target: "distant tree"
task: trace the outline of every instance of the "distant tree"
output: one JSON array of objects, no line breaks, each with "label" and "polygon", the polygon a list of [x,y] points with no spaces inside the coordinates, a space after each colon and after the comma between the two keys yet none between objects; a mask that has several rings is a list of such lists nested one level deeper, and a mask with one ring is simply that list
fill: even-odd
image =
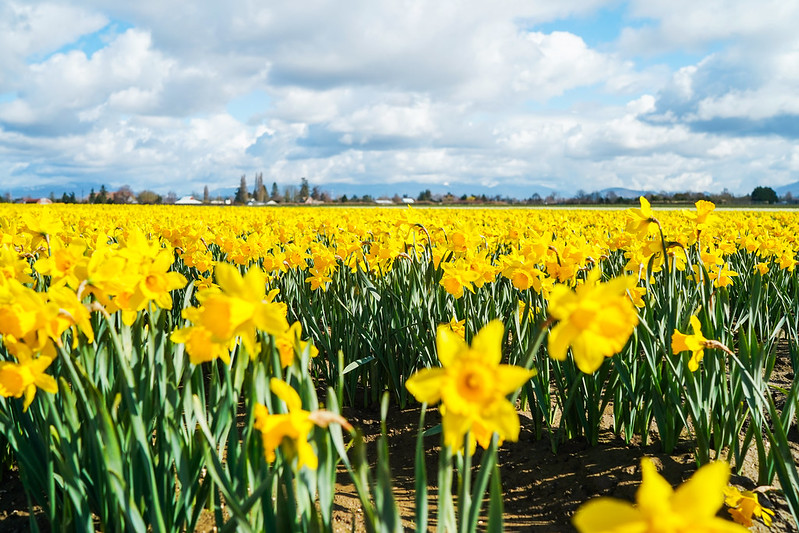
[{"label": "distant tree", "polygon": [[418,201],[432,201],[432,194],[429,188],[425,190],[420,192],[417,198]]},{"label": "distant tree", "polygon": [[103,204],[108,202],[108,196],[107,191],[104,184],[102,184],[100,190],[95,199],[95,203],[99,203]]},{"label": "distant tree", "polygon": [[308,198],[310,193],[308,180],[304,176],[301,180],[299,195],[299,201],[304,201]]},{"label": "distant tree", "polygon": [[292,203],[296,201],[297,197],[297,188],[291,185],[287,185],[284,190],[284,200],[288,203]]},{"label": "distant tree", "polygon": [[339,202],[343,203],[347,203],[348,199],[346,193],[339,198]]},{"label": "distant tree", "polygon": [[752,192],[750,196],[753,203],[767,203],[772,204],[778,202],[778,197],[776,193],[772,188],[768,187],[764,187],[758,186]]},{"label": "distant tree", "polygon": [[320,200],[321,196],[321,191],[319,186],[313,186],[311,194],[311,198],[315,200]]},{"label": "distant tree", "polygon": [[163,203],[168,204],[174,204],[177,200],[177,194],[173,191],[168,191],[166,195],[163,199]]},{"label": "distant tree", "polygon": [[281,196],[279,192],[278,186],[276,182],[273,182],[271,188],[270,199],[273,201],[277,202],[281,200]]},{"label": "distant tree", "polygon": [[249,197],[247,189],[246,175],[241,175],[240,185],[236,192],[234,201],[239,204],[244,204],[248,202]]},{"label": "distant tree", "polygon": [[204,186],[203,195],[203,203],[207,203],[206,204],[210,202],[210,194],[209,189],[207,185]]},{"label": "distant tree", "polygon": [[114,195],[113,203],[120,204],[125,204],[130,202],[135,196],[130,186],[124,185],[118,189]]},{"label": "distant tree", "polygon": [[793,194],[789,191],[788,190],[783,197],[783,199],[786,203],[790,204],[794,203],[794,199]]},{"label": "distant tree", "polygon": [[137,199],[139,203],[144,204],[156,204],[161,202],[161,196],[154,192],[149,190],[143,190],[137,195]]},{"label": "distant tree", "polygon": [[70,192],[68,196],[68,202],[72,204],[78,203],[77,202],[76,196],[74,192]]},{"label": "distant tree", "polygon": [[266,201],[267,196],[267,192],[265,187],[263,183],[263,173],[257,173],[255,176],[255,184],[253,192],[253,197],[257,202],[262,203]]}]

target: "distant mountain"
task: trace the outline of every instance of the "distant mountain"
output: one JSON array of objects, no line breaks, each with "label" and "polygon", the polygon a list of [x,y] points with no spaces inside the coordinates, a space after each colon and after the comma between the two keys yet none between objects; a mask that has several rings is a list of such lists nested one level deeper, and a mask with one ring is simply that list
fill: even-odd
[{"label": "distant mountain", "polygon": [[612,194],[619,198],[628,199],[636,199],[641,196],[645,196],[652,193],[652,191],[636,190],[619,187],[615,187],[611,188],[606,188],[599,191],[598,192],[601,196],[606,198]]},{"label": "distant mountain", "polygon": [[52,194],[56,199],[60,199],[64,193],[70,194],[74,193],[77,198],[81,198],[88,197],[93,187],[95,192],[99,191],[102,184],[83,182],[63,182],[65,183],[10,187],[6,188],[0,185],[0,194],[9,193],[12,198],[21,198],[25,197],[34,198],[39,198],[48,197]]},{"label": "distant mountain", "polygon": [[777,194],[781,197],[790,192],[792,196],[797,197],[799,196],[799,181],[793,183],[781,186],[774,189]]},{"label": "distant mountain", "polygon": [[463,195],[485,196],[491,198],[497,196],[521,199],[525,199],[537,194],[543,198],[551,194],[559,194],[557,190],[541,185],[522,186],[507,184],[502,184],[495,186],[487,186],[476,183],[454,183],[450,184],[430,183],[407,181],[409,182],[379,183],[333,183],[320,185],[320,189],[329,193],[335,197],[343,195],[350,197],[356,195],[360,197],[368,195],[374,198],[382,197],[405,196],[415,198],[423,191],[430,190],[432,195],[443,195],[450,193],[459,197]]}]

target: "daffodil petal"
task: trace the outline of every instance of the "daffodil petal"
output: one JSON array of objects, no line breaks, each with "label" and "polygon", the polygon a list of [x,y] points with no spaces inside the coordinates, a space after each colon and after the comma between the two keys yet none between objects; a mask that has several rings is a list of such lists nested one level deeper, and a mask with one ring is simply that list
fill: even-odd
[{"label": "daffodil petal", "polygon": [[681,515],[690,517],[696,520],[714,516],[725,500],[724,488],[727,484],[730,476],[730,468],[728,464],[722,461],[716,461],[702,466],[692,477],[675,491],[673,498],[673,507],[679,510]]},{"label": "daffodil petal", "polygon": [[302,403],[300,398],[296,391],[288,384],[281,380],[273,377],[270,381],[270,386],[272,393],[285,402],[290,412],[302,410]]},{"label": "daffodil petal", "polygon": [[425,402],[429,404],[433,404],[439,401],[441,397],[442,385],[443,378],[447,375],[445,368],[430,368],[423,369],[411,376],[406,382],[406,389],[420,402]]},{"label": "daffodil petal", "polygon": [[480,354],[482,360],[491,365],[498,365],[501,360],[501,350],[504,333],[504,324],[499,320],[492,320],[477,333],[472,340],[471,347],[471,351]]},{"label": "daffodil petal", "polygon": [[496,370],[496,387],[501,393],[506,395],[516,391],[520,387],[524,384],[537,373],[533,370],[528,370],[522,367],[511,365],[499,365]]},{"label": "daffodil petal", "polygon": [[456,358],[458,353],[466,350],[466,344],[459,336],[450,330],[448,326],[439,326],[437,330],[436,344],[438,359],[444,367],[450,366]]},{"label": "daffodil petal", "polygon": [[631,504],[614,498],[602,497],[589,501],[580,508],[571,520],[579,533],[598,533],[624,531],[647,531],[647,525],[640,511]]}]

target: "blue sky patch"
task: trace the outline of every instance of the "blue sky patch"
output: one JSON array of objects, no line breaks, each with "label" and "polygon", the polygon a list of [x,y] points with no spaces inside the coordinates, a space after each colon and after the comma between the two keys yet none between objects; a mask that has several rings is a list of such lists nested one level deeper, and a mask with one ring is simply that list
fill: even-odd
[{"label": "blue sky patch", "polygon": [[227,112],[242,123],[246,123],[255,116],[266,112],[269,108],[271,99],[265,90],[258,89],[235,98],[229,101],[226,107]]},{"label": "blue sky patch", "polygon": [[99,30],[95,32],[83,35],[73,42],[66,44],[51,52],[40,57],[35,56],[29,59],[29,63],[37,63],[42,62],[58,54],[66,54],[72,51],[82,51],[88,59],[96,52],[106,47],[117,36],[134,27],[133,25],[122,21],[114,20]]}]

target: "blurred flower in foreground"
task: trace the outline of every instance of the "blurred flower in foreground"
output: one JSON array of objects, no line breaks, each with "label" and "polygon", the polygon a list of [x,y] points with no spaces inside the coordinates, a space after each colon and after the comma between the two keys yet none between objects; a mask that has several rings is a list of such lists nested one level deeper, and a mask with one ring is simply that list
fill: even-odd
[{"label": "blurred flower in foreground", "polygon": [[619,277],[604,283],[599,283],[600,271],[596,269],[589,274],[587,280],[573,291],[564,285],[556,285],[552,290],[548,310],[551,317],[560,321],[550,330],[548,345],[550,357],[557,360],[565,360],[568,347],[571,346],[575,361],[579,369],[585,373],[593,373],[600,367],[605,357],[611,357],[622,349],[638,323],[638,315],[627,291],[635,287],[635,279],[630,277]]},{"label": "blurred flower in foreground", "polygon": [[762,507],[759,502],[757,493],[750,491],[739,491],[736,487],[729,485],[724,489],[725,499],[725,504],[729,507],[728,511],[734,520],[738,523],[746,527],[750,527],[753,525],[752,516],[759,518],[767,527],[771,527],[774,511]]},{"label": "blurred flower in foreground", "polygon": [[[506,397],[532,377],[536,372],[516,366],[500,364],[502,343],[505,332],[501,321],[494,320],[481,329],[474,337],[470,347],[446,324],[439,327],[437,333],[437,353],[443,368],[429,368],[421,370],[409,378],[406,384],[407,389],[418,401],[433,404],[440,400],[445,444],[456,450],[461,450],[465,436],[471,429],[471,434],[483,448],[488,448],[493,432],[498,433],[500,439],[517,441],[520,427],[516,409]],[[473,452],[473,443],[469,442],[469,453]]]},{"label": "blurred flower in foreground", "polygon": [[623,532],[650,533],[740,533],[748,530],[739,525],[715,516],[725,500],[724,491],[729,479],[730,469],[726,463],[719,461],[704,465],[687,481],[675,490],[658,472],[650,458],[643,458],[641,462],[642,482],[636,494],[636,507],[627,502],[607,497],[598,498],[581,505],[572,521],[580,533],[619,533]]}]

